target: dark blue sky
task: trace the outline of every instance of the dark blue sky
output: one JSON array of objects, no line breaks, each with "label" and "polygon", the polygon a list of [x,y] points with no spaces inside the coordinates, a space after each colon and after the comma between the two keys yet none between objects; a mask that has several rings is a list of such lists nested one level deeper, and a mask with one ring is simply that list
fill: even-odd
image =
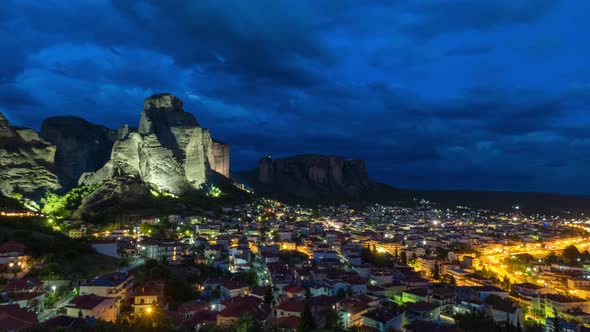
[{"label": "dark blue sky", "polygon": [[4,1],[0,2],[0,111],[16,124],[37,128],[46,116],[73,114],[113,127],[126,123],[137,125],[143,99],[155,92],[172,92],[184,100],[186,109],[194,113],[201,125],[210,128],[215,138],[232,144],[232,169],[253,169],[262,155],[283,156],[299,153],[323,153],[365,159],[371,175],[377,180],[403,187],[426,188],[460,188],[577,193],[590,194],[590,24],[590,1],[525,0],[381,1],[288,0],[210,1]]}]

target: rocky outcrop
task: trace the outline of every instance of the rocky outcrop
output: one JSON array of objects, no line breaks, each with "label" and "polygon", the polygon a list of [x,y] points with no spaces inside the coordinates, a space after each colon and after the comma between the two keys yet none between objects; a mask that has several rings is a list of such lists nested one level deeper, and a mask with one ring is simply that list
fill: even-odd
[{"label": "rocky outcrop", "polygon": [[[153,190],[179,195],[194,189],[201,189],[206,182],[211,171],[217,169],[216,160],[214,154],[214,143],[208,130],[200,127],[193,115],[183,110],[183,104],[181,100],[171,94],[158,94],[146,99],[137,131],[127,127],[120,128],[117,134],[119,139],[115,141],[111,153],[110,158],[102,168],[92,174],[84,174],[80,179],[80,184],[91,185],[106,183],[116,178],[135,179]],[[229,161],[229,150],[225,160]],[[229,168],[225,174],[229,175]]]},{"label": "rocky outcrop", "polygon": [[57,176],[53,171],[55,154],[56,150],[55,146],[45,141],[32,129],[11,127],[7,119],[0,112],[0,192],[6,196],[13,196],[16,194],[21,194],[25,197],[30,198],[38,198],[47,191],[52,191],[60,188]]},{"label": "rocky outcrop", "polygon": [[41,136],[56,146],[55,165],[55,169],[61,184],[64,188],[69,189],[76,186],[81,175],[86,172],[94,172],[101,168],[110,158],[112,148],[117,136],[117,131],[103,126],[93,124],[81,118],[72,116],[60,116],[45,119],[42,124],[41,129]]},{"label": "rocky outcrop", "polygon": [[230,162],[230,149],[229,145],[221,142],[213,141],[213,156],[214,162],[212,166],[214,171],[218,172],[228,178],[230,177],[230,168],[229,164]]},{"label": "rocky outcrop", "polygon": [[262,158],[259,164],[256,190],[263,193],[274,193],[309,199],[321,199],[333,197],[354,197],[375,189],[375,183],[369,179],[364,162],[360,160],[347,160],[334,156],[312,155],[300,155],[287,158],[274,160],[269,157]]}]

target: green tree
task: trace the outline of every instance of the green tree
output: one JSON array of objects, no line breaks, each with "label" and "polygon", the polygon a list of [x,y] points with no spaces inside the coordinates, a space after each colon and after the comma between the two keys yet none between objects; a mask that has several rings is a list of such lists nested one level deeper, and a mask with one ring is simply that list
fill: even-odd
[{"label": "green tree", "polygon": [[503,278],[502,282],[502,286],[505,288],[503,289],[510,290],[511,283],[510,280],[506,274]]},{"label": "green tree", "polygon": [[434,267],[433,270],[432,275],[435,280],[440,280],[441,278],[440,270],[440,266],[438,262],[439,261],[435,261]]},{"label": "green tree", "polygon": [[463,314],[458,314],[454,317],[456,326],[466,331],[491,332],[495,332],[499,330],[499,326],[495,324],[492,318],[482,311],[475,311],[475,312]]},{"label": "green tree", "polygon": [[562,256],[566,259],[568,263],[572,264],[576,264],[581,257],[581,253],[575,245],[568,245],[567,247],[563,249],[562,254]]},{"label": "green tree", "polygon": [[311,308],[308,302],[306,300],[303,311],[301,315],[299,325],[297,329],[297,332],[306,332],[314,330],[316,326],[315,325],[315,321],[311,311]]},{"label": "green tree", "polygon": [[484,301],[486,304],[495,305],[500,301],[502,300],[500,296],[493,294],[489,294]]},{"label": "green tree", "polygon": [[336,310],[330,308],[326,310],[321,313],[321,317],[324,317],[326,321],[325,325],[325,329],[327,329],[333,331],[339,331],[343,329],[343,327],[342,322],[338,313]]},{"label": "green tree", "polygon": [[306,288],[305,294],[305,298],[308,299],[310,299],[312,296],[311,292],[309,288]]},{"label": "green tree", "polygon": [[263,299],[264,303],[271,305],[274,301],[274,294],[272,288],[273,287],[268,287]]},{"label": "green tree", "polygon": [[400,260],[402,265],[407,265],[407,254],[405,250],[402,250],[400,256],[401,256]]},{"label": "green tree", "polygon": [[558,263],[559,259],[555,252],[551,252],[550,254],[545,257],[545,260],[546,264],[554,264]]},{"label": "green tree", "polygon": [[313,219],[317,219],[321,217],[321,213],[320,213],[319,209],[315,208],[317,209],[313,209],[310,217]]},{"label": "green tree", "polygon": [[240,317],[236,322],[234,329],[235,332],[261,332],[264,330],[263,329],[259,322],[257,321],[251,316],[247,314]]},{"label": "green tree", "polygon": [[563,330],[560,323],[560,319],[557,311],[554,307],[553,309],[553,317],[551,321],[553,329],[551,330],[554,332],[563,332]]},{"label": "green tree", "polygon": [[455,278],[452,274],[449,278],[449,284],[452,286],[457,286],[457,283]]}]

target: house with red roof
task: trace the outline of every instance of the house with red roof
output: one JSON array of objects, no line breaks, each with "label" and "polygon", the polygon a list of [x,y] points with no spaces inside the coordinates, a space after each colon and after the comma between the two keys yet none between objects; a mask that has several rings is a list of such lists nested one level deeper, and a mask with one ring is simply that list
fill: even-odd
[{"label": "house with red roof", "polygon": [[35,311],[43,310],[45,292],[43,288],[43,283],[39,280],[35,278],[24,278],[20,279],[10,279],[5,285],[0,288],[0,305],[7,303],[19,305],[19,307],[30,310]]},{"label": "house with red roof", "polygon": [[275,319],[291,316],[295,316],[300,317],[304,309],[305,303],[303,299],[297,298],[289,298],[284,300],[276,306],[274,308],[273,315]]},{"label": "house with red roof", "polygon": [[134,313],[138,314],[152,307],[158,307],[165,308],[164,285],[165,287],[164,281],[160,280],[148,280],[142,284],[135,287],[134,291],[133,302]]},{"label": "house with red roof", "polygon": [[1,305],[0,308],[0,330],[13,331],[25,329],[30,328],[37,324],[38,322],[37,318],[35,313],[26,309],[19,307],[17,304]]},{"label": "house with red roof", "polygon": [[378,308],[368,312],[363,315],[363,326],[371,328],[375,331],[381,332],[390,331],[401,331],[402,329],[405,318],[405,315],[403,311],[397,312],[391,310],[387,308]]},{"label": "house with red roof", "polygon": [[522,311],[518,305],[512,301],[508,300],[502,300],[492,306],[491,311],[491,315],[495,322],[505,323],[508,322],[513,326],[515,326],[521,322],[523,322],[523,315]]},{"label": "house with red roof", "polygon": [[99,296],[115,298],[121,301],[129,299],[131,295],[133,287],[133,274],[126,272],[114,272],[106,274],[94,278],[85,285],[80,286],[80,295],[90,294],[94,294]]},{"label": "house with red roof", "polygon": [[217,316],[217,325],[222,326],[232,326],[241,316],[248,315],[259,321],[268,321],[271,315],[271,310],[270,306],[264,303],[259,298],[248,296],[242,297],[234,297],[227,301],[222,302],[222,309]]},{"label": "house with red roof", "polygon": [[420,320],[428,320],[432,321],[440,319],[440,307],[434,304],[427,302],[416,302],[414,303],[406,303],[405,305],[407,310],[406,313],[409,321]]},{"label": "house with red roof", "polygon": [[243,295],[247,293],[249,287],[247,283],[241,281],[233,280],[226,280],[221,282],[220,287],[221,294],[223,299],[231,298]]},{"label": "house with red roof", "polygon": [[282,293],[283,297],[288,298],[301,298],[305,296],[306,290],[306,289],[300,286],[294,285],[291,285],[287,286],[282,289]]},{"label": "house with red roof", "polygon": [[4,264],[10,261],[14,258],[25,256],[25,252],[27,248],[24,244],[14,241],[10,240],[5,242],[0,245],[0,263]]},{"label": "house with red roof", "polygon": [[3,273],[3,277],[7,278],[11,278],[15,276],[15,271],[26,271],[28,267],[29,256],[25,252],[27,248],[24,244],[14,241],[6,241],[0,245],[0,268]]},{"label": "house with red roof", "polygon": [[111,322],[116,320],[118,314],[117,299],[113,298],[99,296],[92,294],[87,295],[81,295],[72,299],[68,305],[66,305],[66,316],[84,318],[93,318]]}]

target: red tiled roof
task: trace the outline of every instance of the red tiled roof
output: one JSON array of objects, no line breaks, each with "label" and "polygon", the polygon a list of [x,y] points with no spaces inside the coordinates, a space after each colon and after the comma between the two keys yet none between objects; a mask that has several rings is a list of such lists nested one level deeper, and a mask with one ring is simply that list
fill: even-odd
[{"label": "red tiled roof", "polygon": [[18,242],[14,241],[10,240],[12,241],[7,241],[0,245],[0,254],[8,253],[13,252],[23,252],[26,250],[26,246]]},{"label": "red tiled roof", "polygon": [[204,311],[209,309],[209,303],[204,301],[199,302],[195,301],[190,301],[180,305],[177,310],[177,312],[182,313],[196,313]]},{"label": "red tiled roof", "polygon": [[303,312],[304,306],[304,301],[296,299],[287,299],[279,304],[279,305],[275,307],[275,309],[290,312],[295,312],[299,313]]},{"label": "red tiled roof", "polygon": [[237,289],[246,288],[248,287],[248,284],[244,282],[240,281],[228,280],[221,282],[221,286],[229,290],[233,290]]},{"label": "red tiled roof", "polygon": [[35,278],[23,278],[21,279],[11,279],[0,289],[4,292],[28,291],[37,287],[42,287],[42,282]]},{"label": "red tiled roof", "polygon": [[90,295],[84,295],[78,296],[71,300],[70,303],[71,304],[76,308],[83,309],[92,309],[94,308],[106,300],[110,300],[110,298],[98,296],[93,294],[88,294]]},{"label": "red tiled roof", "polygon": [[290,285],[283,288],[283,292],[287,293],[296,294],[300,293],[305,292],[305,288],[295,285]]},{"label": "red tiled roof", "polygon": [[418,302],[414,303],[407,303],[405,304],[408,310],[425,312],[434,310],[439,307],[438,306],[434,304],[426,302]]},{"label": "red tiled roof", "polygon": [[415,288],[411,289],[405,290],[402,292],[418,296],[425,297],[428,295],[428,292],[426,288]]},{"label": "red tiled roof", "polygon": [[136,286],[134,292],[135,296],[154,296],[163,297],[164,291],[164,281],[158,280],[149,280],[142,284]]},{"label": "red tiled roof", "polygon": [[399,315],[397,312],[393,312],[389,310],[385,309],[375,309],[363,315],[363,316],[371,319],[377,322],[380,322],[384,324],[390,321]]},{"label": "red tiled roof", "polygon": [[32,327],[34,325],[38,322],[35,314],[25,309],[21,308],[16,304],[11,304],[7,305],[0,306],[0,329],[5,330],[18,330]]},{"label": "red tiled roof", "polygon": [[223,317],[234,317],[236,318],[248,314],[254,318],[258,320],[264,320],[269,316],[270,312],[270,306],[261,302],[258,306],[252,306],[247,303],[243,302],[239,302],[237,303],[233,303],[228,306],[218,314]]},{"label": "red tiled roof", "polygon": [[493,309],[499,311],[508,313],[512,313],[516,312],[518,308],[514,302],[507,300],[502,300],[497,303],[497,304],[493,306]]}]

